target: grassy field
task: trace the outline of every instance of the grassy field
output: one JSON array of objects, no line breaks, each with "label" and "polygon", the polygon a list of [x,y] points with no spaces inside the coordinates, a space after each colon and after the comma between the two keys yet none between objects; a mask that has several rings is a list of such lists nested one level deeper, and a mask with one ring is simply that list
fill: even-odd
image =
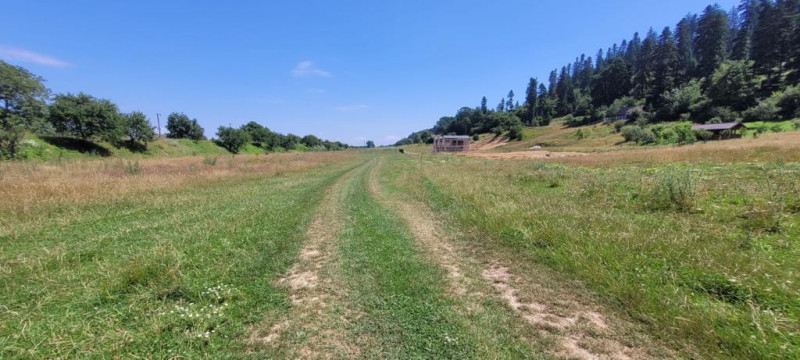
[{"label": "grassy field", "polygon": [[800,236],[800,153],[794,133],[786,133],[711,144],[624,150],[567,158],[501,160],[430,154],[421,147],[408,148],[406,155],[390,150],[141,159],[114,159],[0,163],[0,341],[0,357],[5,358],[561,358],[796,358],[800,356],[800,266],[796,241]]}]

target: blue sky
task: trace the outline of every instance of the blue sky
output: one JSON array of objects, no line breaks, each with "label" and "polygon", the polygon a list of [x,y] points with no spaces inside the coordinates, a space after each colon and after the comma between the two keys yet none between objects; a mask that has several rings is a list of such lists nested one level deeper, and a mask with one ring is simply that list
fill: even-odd
[{"label": "blue sky", "polygon": [[[687,12],[699,12],[714,1],[674,0],[473,1],[469,0],[337,1],[94,1],[4,0],[0,28],[0,57],[44,77],[53,92],[84,92],[116,102],[122,111],[141,110],[156,124],[156,113],[182,112],[197,119],[211,138],[220,124],[237,126],[253,120],[281,133],[310,134],[361,146],[367,138],[379,144],[390,144],[411,132],[432,126],[439,117],[452,114],[463,105],[476,106],[485,94],[492,106],[512,88],[521,100],[529,77],[546,78],[550,70],[572,61],[582,53],[593,57],[598,49],[631,37],[632,33],[672,26]],[[716,1],[727,10],[739,1]]]}]

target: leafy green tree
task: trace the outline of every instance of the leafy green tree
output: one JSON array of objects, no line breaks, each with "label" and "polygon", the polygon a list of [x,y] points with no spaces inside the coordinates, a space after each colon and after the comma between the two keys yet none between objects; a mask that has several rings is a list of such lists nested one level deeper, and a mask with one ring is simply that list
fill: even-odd
[{"label": "leafy green tree", "polygon": [[186,115],[182,113],[174,113],[169,114],[166,125],[168,131],[167,138],[183,139],[200,140],[204,139],[204,130],[198,123],[196,119],[191,119]]},{"label": "leafy green tree", "polygon": [[758,89],[759,84],[759,80],[753,76],[752,67],[752,61],[738,60],[740,61],[728,61],[724,63],[712,74],[710,84],[708,90],[708,95],[714,105],[729,107],[736,111],[741,111],[750,107],[755,104],[755,94]]},{"label": "leafy green tree", "polygon": [[273,150],[281,145],[276,134],[269,129],[255,122],[251,121],[240,128],[247,133],[250,139],[253,144],[266,150]]},{"label": "leafy green tree", "polygon": [[105,99],[98,99],[83,93],[75,94],[60,94],[55,96],[54,101],[50,106],[49,113],[49,121],[59,133],[71,135],[85,140],[96,139],[116,143],[120,138],[125,129],[123,122],[116,105]]},{"label": "leafy green tree", "polygon": [[13,158],[17,156],[17,151],[25,131],[41,131],[46,128],[46,103],[49,93],[41,78],[32,74],[22,67],[14,66],[0,60],[0,158]]},{"label": "leafy green tree", "polygon": [[154,129],[147,118],[142,112],[135,111],[128,114],[123,114],[124,130],[125,134],[129,139],[130,144],[134,147],[139,145],[146,149],[148,142],[152,142],[155,138],[155,134]]},{"label": "leafy green tree", "polygon": [[374,148],[376,147],[374,142],[372,140],[368,140],[366,143],[366,147],[369,148]]},{"label": "leafy green tree", "polygon": [[41,129],[46,113],[46,102],[50,93],[43,83],[43,79],[29,72],[24,68],[12,65],[0,60],[0,108],[0,128],[8,128],[19,125],[31,130]]},{"label": "leafy green tree", "polygon": [[787,120],[796,118],[800,118],[800,85],[787,86],[783,91],[777,92],[769,96],[776,98],[775,104],[780,108],[780,117]]},{"label": "leafy green tree", "polygon": [[320,147],[324,145],[323,144],[322,140],[317,137],[313,135],[306,135],[301,139],[301,143],[306,146],[310,148]]},{"label": "leafy green tree", "polygon": [[662,94],[659,107],[656,114],[659,120],[664,121],[672,121],[677,120],[681,115],[685,114],[690,117],[694,115],[702,114],[706,109],[709,101],[702,92],[701,84],[697,79],[693,79],[688,83],[684,85],[670,90]]},{"label": "leafy green tree", "polygon": [[298,136],[290,133],[290,134],[285,135],[282,139],[282,147],[288,150],[292,150],[295,149],[295,146],[301,143],[301,138]]},{"label": "leafy green tree", "polygon": [[222,147],[235,154],[239,152],[242,148],[250,142],[250,138],[245,130],[222,126],[218,128],[217,135],[217,143]]}]

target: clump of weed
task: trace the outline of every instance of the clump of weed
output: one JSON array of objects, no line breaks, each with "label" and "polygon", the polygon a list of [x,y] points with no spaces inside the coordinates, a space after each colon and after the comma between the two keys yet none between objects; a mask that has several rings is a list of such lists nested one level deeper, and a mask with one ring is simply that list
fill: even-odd
[{"label": "clump of weed", "polygon": [[659,174],[651,188],[647,193],[648,207],[653,210],[673,210],[681,212],[688,212],[695,209],[696,203],[697,193],[695,181],[692,175],[689,171],[682,172],[678,171],[668,170]]},{"label": "clump of weed", "polygon": [[208,166],[215,166],[217,162],[217,157],[206,156],[203,160],[203,164],[207,165]]},{"label": "clump of weed", "polygon": [[797,175],[791,171],[787,176],[781,168],[771,171],[767,170],[767,174],[759,189],[760,194],[754,199],[750,208],[742,217],[745,218],[745,227],[752,231],[763,231],[771,233],[776,233],[782,231],[784,219],[788,213],[797,212],[800,207],[800,201],[798,198],[798,186],[794,178]]},{"label": "clump of weed", "polygon": [[699,274],[687,284],[689,287],[696,291],[704,293],[716,299],[733,305],[745,303],[753,298],[753,294],[733,279],[729,279],[717,274]]},{"label": "clump of weed", "polygon": [[180,264],[177,256],[173,252],[163,248],[157,248],[150,251],[133,257],[125,263],[115,277],[114,283],[111,289],[113,293],[121,294],[138,291],[145,291],[154,295],[160,299],[171,293],[175,292],[180,286],[181,281],[180,268]]},{"label": "clump of weed", "polygon": [[142,173],[142,169],[138,161],[139,160],[135,161],[126,161],[124,168],[125,173],[129,175],[138,175]]}]

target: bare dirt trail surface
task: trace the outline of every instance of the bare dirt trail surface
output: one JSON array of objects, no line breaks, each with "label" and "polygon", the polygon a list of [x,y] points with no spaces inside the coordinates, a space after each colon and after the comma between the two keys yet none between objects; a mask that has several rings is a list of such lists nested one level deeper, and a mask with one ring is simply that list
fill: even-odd
[{"label": "bare dirt trail surface", "polygon": [[591,299],[565,286],[536,280],[549,275],[546,270],[538,268],[534,274],[530,274],[530,266],[519,266],[511,256],[505,256],[498,251],[470,248],[453,240],[453,235],[448,233],[427,206],[404,197],[393,196],[382,189],[378,179],[383,160],[371,170],[369,181],[369,191],[380,201],[393,210],[406,222],[421,246],[429,253],[430,258],[447,272],[450,294],[461,298],[467,312],[482,312],[485,304],[500,300],[519,322],[523,323],[529,334],[525,338],[529,341],[546,343],[545,352],[556,358],[569,359],[635,359],[672,358],[674,353],[641,334],[630,322],[623,319]]},{"label": "bare dirt trail surface", "polygon": [[278,280],[276,285],[288,287],[291,303],[290,313],[275,322],[251,329],[250,342],[271,347],[288,358],[317,359],[357,357],[360,351],[353,343],[347,340],[344,333],[341,329],[347,320],[341,313],[346,305],[342,294],[343,288],[331,274],[331,262],[337,236],[343,225],[343,211],[341,205],[344,195],[346,184],[350,181],[367,165],[363,164],[340,177],[327,191],[306,231],[307,240],[300,252],[298,259],[285,275]]},{"label": "bare dirt trail surface", "polygon": [[459,154],[457,155],[471,157],[491,159],[537,159],[556,158],[577,157],[591,155],[586,153],[572,152],[555,152],[540,150],[535,151],[525,151],[501,153],[481,152],[470,152]]}]

